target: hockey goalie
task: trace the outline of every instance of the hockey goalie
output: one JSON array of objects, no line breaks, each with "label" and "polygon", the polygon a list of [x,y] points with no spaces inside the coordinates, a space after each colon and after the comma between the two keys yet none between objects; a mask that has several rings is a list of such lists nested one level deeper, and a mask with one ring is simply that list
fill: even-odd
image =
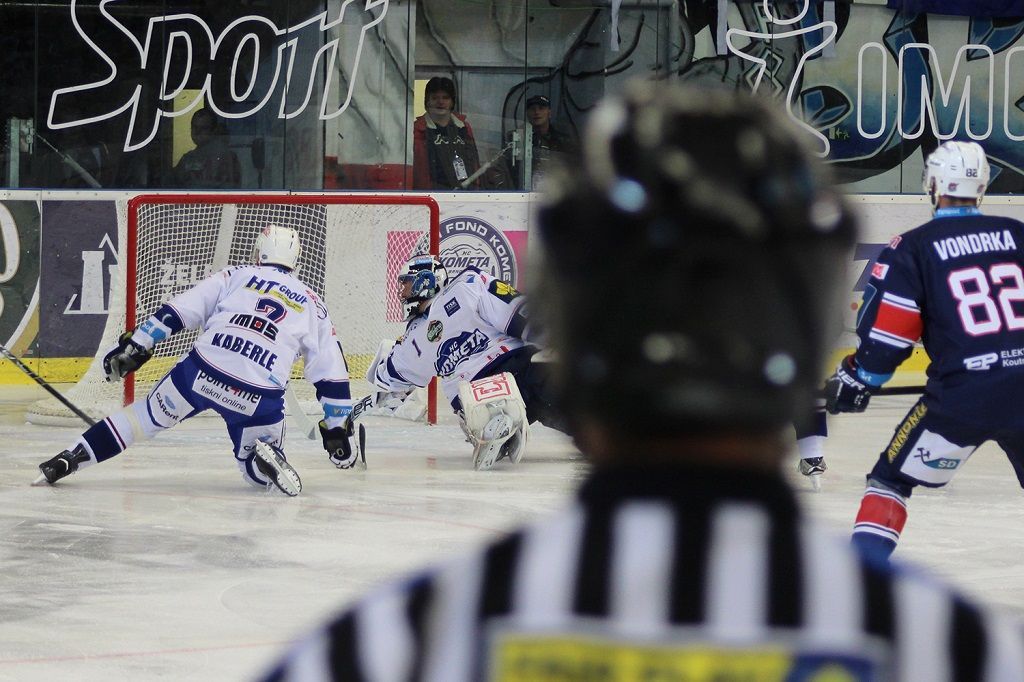
[{"label": "hockey goalie", "polygon": [[561,430],[561,423],[551,401],[545,364],[534,360],[540,349],[526,313],[526,299],[512,285],[470,267],[449,280],[447,270],[435,256],[417,255],[406,262],[399,275],[400,296],[408,313],[406,331],[394,344],[383,343],[367,372],[367,380],[381,390],[381,399],[392,401],[428,384],[436,375],[473,448],[473,466],[479,470],[489,469],[503,458],[518,464],[526,450],[530,424],[537,421]]}]

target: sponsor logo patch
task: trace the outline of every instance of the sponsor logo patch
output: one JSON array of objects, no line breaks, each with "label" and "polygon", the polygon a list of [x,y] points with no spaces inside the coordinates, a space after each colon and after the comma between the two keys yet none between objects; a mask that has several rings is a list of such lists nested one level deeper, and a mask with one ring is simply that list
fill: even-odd
[{"label": "sponsor logo patch", "polygon": [[261,400],[261,395],[233,386],[203,372],[199,371],[193,383],[192,390],[197,393],[233,411],[248,415],[253,415]]},{"label": "sponsor logo patch", "polygon": [[927,412],[927,409],[924,403],[918,403],[900,426],[895,435],[888,446],[886,454],[889,462],[892,463],[900,453],[901,449],[905,446],[913,429],[921,422]]},{"label": "sponsor logo patch", "polygon": [[511,388],[505,373],[477,380],[470,383],[472,390],[473,397],[477,402],[494,398],[512,395]]},{"label": "sponsor logo patch", "polygon": [[490,293],[504,302],[509,303],[519,296],[519,292],[511,285],[504,281],[498,280],[493,280],[488,288]]},{"label": "sponsor logo patch", "polygon": [[880,648],[854,654],[822,650],[807,646],[796,647],[786,639],[742,646],[717,646],[709,644],[679,642],[673,643],[630,641],[609,636],[576,634],[514,633],[500,633],[490,644],[489,660],[493,661],[490,679],[496,682],[525,682],[529,680],[681,680],[708,682],[715,680],[757,680],[765,682],[865,682],[876,678],[883,671],[880,662],[885,650]]},{"label": "sponsor logo patch", "polygon": [[999,356],[994,353],[992,353],[965,358],[963,362],[967,371],[986,371],[995,363],[999,360]]},{"label": "sponsor logo patch", "polygon": [[888,247],[892,249],[896,249],[902,240],[902,236],[896,235],[898,236],[893,237],[888,244]]},{"label": "sponsor logo patch", "polygon": [[465,332],[454,338],[448,340],[441,345],[438,350],[438,358],[435,364],[436,373],[440,376],[448,376],[453,373],[458,365],[473,355],[486,349],[489,340],[488,336],[476,328],[473,332]]},{"label": "sponsor logo patch", "polygon": [[460,305],[457,299],[453,298],[444,304],[444,309],[448,317],[450,317],[456,313],[460,309]]},{"label": "sponsor logo patch", "polygon": [[437,320],[432,320],[428,326],[426,336],[428,341],[433,342],[437,341],[441,337],[443,330],[443,326],[441,322]]},{"label": "sponsor logo patch", "polygon": [[872,268],[872,277],[879,280],[884,280],[886,276],[889,269],[889,264],[878,263],[876,262]]}]

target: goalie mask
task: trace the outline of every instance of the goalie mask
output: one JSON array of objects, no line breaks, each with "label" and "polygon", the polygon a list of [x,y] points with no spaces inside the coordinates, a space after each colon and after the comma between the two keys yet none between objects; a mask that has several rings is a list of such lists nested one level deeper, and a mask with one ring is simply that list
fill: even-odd
[{"label": "goalie mask", "polygon": [[924,191],[929,195],[933,208],[937,208],[940,196],[947,196],[974,200],[979,206],[983,198],[990,179],[990,167],[983,149],[978,143],[949,141],[943,144],[930,154],[926,162],[923,181]]},{"label": "goalie mask", "polygon": [[769,102],[728,92],[634,82],[624,99],[609,98],[592,113],[584,138],[581,164],[555,171],[539,214],[540,270],[533,273],[536,312],[547,325],[552,348],[562,360],[555,364],[553,377],[561,404],[575,425],[581,418],[603,423],[629,436],[653,437],[711,431],[754,431],[780,427],[796,418],[809,418],[826,359],[825,351],[839,331],[855,228],[844,198],[827,184],[827,174],[803,145],[806,135]]},{"label": "goalie mask", "polygon": [[261,232],[255,242],[253,259],[257,265],[277,265],[293,271],[297,264],[301,249],[300,241],[298,232],[291,228],[268,224]]},{"label": "goalie mask", "polygon": [[[438,294],[448,282],[448,274],[446,269],[437,258],[428,254],[414,256],[406,261],[398,277],[401,298],[410,314],[418,308],[419,303],[430,300]],[[410,285],[407,294],[405,288],[406,283]]]}]

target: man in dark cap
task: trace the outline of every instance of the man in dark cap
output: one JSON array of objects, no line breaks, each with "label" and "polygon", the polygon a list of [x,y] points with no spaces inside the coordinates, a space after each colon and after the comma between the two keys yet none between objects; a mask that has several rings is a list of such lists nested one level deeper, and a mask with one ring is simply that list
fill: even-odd
[{"label": "man in dark cap", "polygon": [[526,117],[532,128],[532,177],[530,189],[535,188],[547,170],[549,162],[553,159],[560,158],[564,160],[578,155],[579,149],[578,141],[573,133],[554,127],[551,120],[551,101],[546,95],[534,95],[526,100]]}]

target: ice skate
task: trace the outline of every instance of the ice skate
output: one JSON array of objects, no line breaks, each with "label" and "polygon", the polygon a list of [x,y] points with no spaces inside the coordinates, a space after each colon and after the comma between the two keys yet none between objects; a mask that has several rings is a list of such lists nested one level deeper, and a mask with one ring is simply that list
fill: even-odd
[{"label": "ice skate", "polygon": [[483,429],[482,437],[477,444],[473,454],[475,470],[486,470],[491,468],[501,456],[503,446],[512,434],[513,422],[507,415],[500,413],[493,416]]},{"label": "ice skate", "polygon": [[821,477],[827,468],[823,456],[800,459],[798,467],[800,473],[808,478],[814,491],[820,491],[821,487]]},{"label": "ice skate", "polygon": [[53,484],[59,480],[77,471],[80,463],[87,461],[91,459],[82,445],[78,445],[71,451],[66,450],[49,460],[39,465],[40,475],[33,483],[33,485]]},{"label": "ice skate", "polygon": [[257,469],[265,476],[282,492],[289,496],[296,496],[301,492],[302,486],[300,478],[296,471],[286,460],[282,451],[267,443],[258,440],[254,446],[254,457],[253,462]]}]

